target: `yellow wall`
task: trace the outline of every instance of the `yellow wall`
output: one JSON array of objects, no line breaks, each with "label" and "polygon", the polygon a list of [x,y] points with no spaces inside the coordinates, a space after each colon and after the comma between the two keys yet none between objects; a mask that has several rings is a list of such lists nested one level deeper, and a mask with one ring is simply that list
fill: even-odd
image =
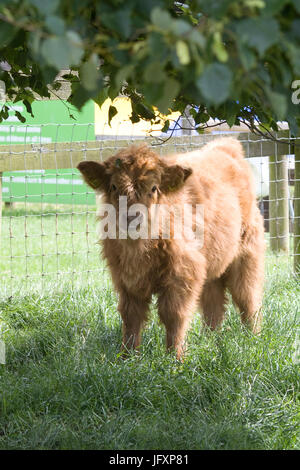
[{"label": "yellow wall", "polygon": [[[96,103],[95,106],[95,134],[98,135],[125,136],[146,136],[153,132],[159,136],[159,132],[163,125],[151,125],[151,123],[143,120],[134,124],[130,121],[130,117],[132,110],[131,103],[129,99],[125,97],[117,97],[112,103],[111,99],[107,99],[100,108]],[[108,124],[108,110],[111,103],[119,112],[112,118],[110,127]],[[174,113],[167,118],[177,119],[180,113]]]}]

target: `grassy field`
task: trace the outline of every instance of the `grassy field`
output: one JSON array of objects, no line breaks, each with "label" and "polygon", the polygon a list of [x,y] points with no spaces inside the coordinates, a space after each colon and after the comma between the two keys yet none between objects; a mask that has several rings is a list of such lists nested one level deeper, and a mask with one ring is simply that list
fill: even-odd
[{"label": "grassy field", "polygon": [[295,449],[300,447],[299,367],[300,359],[299,315],[300,307],[300,287],[290,272],[287,258],[268,259],[264,307],[264,322],[261,337],[256,337],[243,329],[233,306],[229,304],[226,320],[221,331],[212,333],[203,328],[199,312],[195,316],[188,338],[188,350],[184,363],[178,363],[173,356],[165,353],[163,328],[159,325],[154,304],[139,356],[134,354],[125,362],[118,357],[121,340],[121,324],[116,308],[117,300],[106,270],[99,267],[98,248],[95,244],[94,214],[56,214],[49,208],[49,215],[41,217],[37,208],[25,213],[22,209],[7,212],[3,222],[1,257],[0,323],[1,337],[6,346],[6,364],[0,364],[0,449]]}]

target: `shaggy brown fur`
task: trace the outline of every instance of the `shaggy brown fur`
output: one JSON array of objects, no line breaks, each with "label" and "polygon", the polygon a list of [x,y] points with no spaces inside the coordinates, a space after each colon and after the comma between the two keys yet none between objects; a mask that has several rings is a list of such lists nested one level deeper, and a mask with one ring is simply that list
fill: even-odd
[{"label": "shaggy brown fur", "polygon": [[146,205],[150,213],[154,204],[161,203],[169,205],[189,203],[204,205],[204,244],[200,249],[194,241],[175,239],[173,235],[168,239],[159,238],[155,240],[107,239],[103,241],[103,251],[111,272],[113,281],[119,296],[119,311],[123,320],[123,348],[137,348],[140,343],[141,328],[147,319],[148,308],[153,293],[157,295],[158,314],[166,329],[167,349],[175,348],[178,358],[182,355],[185,336],[192,316],[200,303],[206,324],[213,329],[221,325],[224,315],[226,300],[225,290],[229,290],[241,313],[242,321],[255,332],[260,332],[263,278],[264,244],[263,221],[256,204],[256,197],[250,168],[243,158],[242,146],[236,139],[222,138],[214,141],[197,151],[161,158],[145,145],[128,147],[103,163],[83,161],[78,166],[86,182],[95,190],[105,194],[105,202],[112,203],[117,208],[119,195],[126,195],[130,204],[139,202]]}]

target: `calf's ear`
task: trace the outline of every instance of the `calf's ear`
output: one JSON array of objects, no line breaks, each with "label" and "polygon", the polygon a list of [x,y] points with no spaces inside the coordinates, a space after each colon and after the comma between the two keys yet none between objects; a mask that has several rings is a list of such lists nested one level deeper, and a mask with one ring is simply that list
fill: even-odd
[{"label": "calf's ear", "polygon": [[192,169],[190,168],[183,167],[179,165],[175,165],[169,166],[165,165],[162,172],[161,181],[160,187],[162,191],[166,193],[179,190],[184,184],[186,180],[192,173]]},{"label": "calf's ear", "polygon": [[106,172],[105,164],[92,161],[83,161],[78,164],[77,168],[81,172],[83,177],[85,181],[89,186],[95,190],[104,191],[108,189],[109,183],[109,176]]}]

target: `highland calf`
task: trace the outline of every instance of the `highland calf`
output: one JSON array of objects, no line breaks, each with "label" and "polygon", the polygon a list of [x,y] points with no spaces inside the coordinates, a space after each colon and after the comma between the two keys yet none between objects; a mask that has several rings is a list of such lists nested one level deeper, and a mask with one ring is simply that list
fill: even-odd
[{"label": "highland calf", "polygon": [[[242,145],[233,138],[220,138],[193,152],[165,157],[160,157],[146,145],[132,146],[103,162],[84,161],[77,165],[86,182],[97,192],[103,193],[105,204],[111,204],[115,211],[116,237],[103,239],[103,253],[110,269],[114,285],[119,295],[119,309],[123,322],[123,349],[137,348],[140,343],[141,329],[146,321],[150,302],[153,294],[157,295],[158,314],[166,329],[167,349],[175,349],[178,358],[182,357],[186,332],[193,314],[200,305],[206,323],[212,330],[221,325],[224,316],[227,288],[231,294],[234,302],[240,310],[242,321],[256,333],[260,331],[264,256],[264,238],[263,221],[256,204],[255,190],[250,167],[243,157]],[[157,223],[157,210],[159,206],[169,208],[190,206],[189,216],[193,231],[199,228],[204,237],[187,237],[184,233],[178,238],[173,225],[168,237],[164,236],[161,223]],[[130,224],[134,225],[135,229],[141,229],[146,221],[148,229],[148,236],[130,238]],[[122,196],[126,198],[128,211],[125,215],[120,213],[119,201]],[[195,216],[196,205],[203,207],[203,217],[197,220]],[[145,211],[135,211],[135,216],[128,213],[135,203]],[[151,228],[155,222],[158,227],[158,236],[151,238]],[[170,218],[174,223],[174,213]]]}]

